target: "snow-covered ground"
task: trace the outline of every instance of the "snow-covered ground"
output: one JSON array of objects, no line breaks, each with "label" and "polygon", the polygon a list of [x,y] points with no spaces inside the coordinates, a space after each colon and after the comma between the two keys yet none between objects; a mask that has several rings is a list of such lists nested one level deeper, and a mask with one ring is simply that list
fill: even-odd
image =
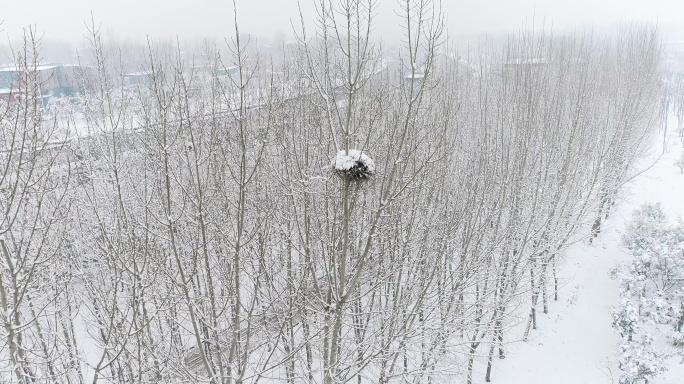
[{"label": "snow-covered ground", "polygon": [[[684,176],[674,164],[682,152],[682,143],[673,131],[669,136],[664,155],[662,135],[654,146],[651,156],[641,163],[647,170],[636,178],[622,191],[620,200],[605,225],[604,231],[593,245],[577,244],[568,252],[565,265],[560,273],[563,283],[558,302],[551,303],[548,315],[541,314],[538,320],[538,328],[526,343],[517,343],[509,347],[507,359],[495,361],[493,368],[492,383],[514,384],[589,384],[618,383],[619,371],[617,364],[620,337],[612,327],[611,310],[619,304],[619,283],[608,275],[611,269],[630,260],[620,245],[621,231],[635,209],[645,202],[660,203],[670,218],[684,217]],[[650,381],[649,384],[684,384],[684,366],[678,358],[668,362],[668,372]],[[475,383],[484,383],[484,375],[477,373]],[[669,122],[671,132],[676,126],[676,119]]]}]

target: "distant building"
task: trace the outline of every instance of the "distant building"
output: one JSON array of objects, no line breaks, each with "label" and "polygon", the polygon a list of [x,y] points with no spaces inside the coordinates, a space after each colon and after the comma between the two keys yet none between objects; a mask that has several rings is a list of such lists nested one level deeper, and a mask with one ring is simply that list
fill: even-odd
[{"label": "distant building", "polygon": [[148,85],[152,83],[153,79],[153,75],[152,71],[141,71],[135,72],[127,73],[123,75],[124,85],[135,86]]},{"label": "distant building", "polygon": [[12,103],[16,101],[16,97],[15,94],[12,89],[8,88],[0,88],[0,100],[8,103]]},{"label": "distant building", "polygon": [[403,80],[407,87],[413,84],[414,88],[419,89],[421,86],[425,78],[425,70],[423,66],[414,72],[408,72],[403,76]]},{"label": "distant building", "polygon": [[26,68],[15,66],[11,66],[0,68],[0,89],[9,90],[4,93],[3,99],[12,100],[27,92],[38,92],[40,96],[46,99],[51,97],[72,96],[79,93],[83,85],[84,74],[92,72],[92,68],[75,65],[53,64],[42,64]]},{"label": "distant building", "polygon": [[220,68],[216,70],[217,77],[218,76],[224,76],[235,77],[239,75],[239,68],[235,66],[232,67]]}]

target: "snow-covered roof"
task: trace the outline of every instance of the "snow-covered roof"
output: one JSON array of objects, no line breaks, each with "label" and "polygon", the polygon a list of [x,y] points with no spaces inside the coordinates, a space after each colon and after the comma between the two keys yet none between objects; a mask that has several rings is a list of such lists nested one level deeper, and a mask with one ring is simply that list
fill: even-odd
[{"label": "snow-covered roof", "polygon": [[131,76],[129,77],[138,76],[147,76],[152,75],[153,72],[151,71],[140,71],[136,72],[132,72],[124,74],[123,75],[124,77]]},{"label": "snow-covered roof", "polygon": [[410,73],[404,76],[405,79],[423,79],[425,76],[425,74],[421,72],[420,73],[416,73],[410,74]]},{"label": "snow-covered roof", "polygon": [[539,65],[548,64],[549,60],[545,58],[533,58],[529,59],[516,59],[505,62],[505,64],[510,66],[519,65]]},{"label": "snow-covered roof", "polygon": [[24,67],[20,66],[9,66],[0,68],[0,72],[20,72],[26,70],[33,70],[40,71],[52,69],[59,67],[79,67],[79,65],[71,64],[39,64],[41,65]]}]

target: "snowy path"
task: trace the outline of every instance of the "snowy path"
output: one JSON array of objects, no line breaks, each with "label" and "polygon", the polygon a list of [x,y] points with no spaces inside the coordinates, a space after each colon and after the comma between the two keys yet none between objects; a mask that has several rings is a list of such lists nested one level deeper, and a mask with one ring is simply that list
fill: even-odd
[{"label": "snowy path", "polygon": [[[507,359],[496,361],[493,368],[492,383],[511,384],[617,384],[618,370],[616,360],[620,338],[611,326],[611,310],[619,302],[618,283],[609,276],[609,270],[628,259],[620,247],[620,232],[633,211],[641,204],[647,202],[661,202],[671,220],[678,216],[684,217],[684,177],[674,163],[682,151],[682,145],[673,133],[669,140],[668,150],[655,165],[633,181],[623,192],[621,201],[606,224],[604,232],[593,245],[577,244],[568,253],[565,265],[561,273],[565,283],[561,290],[558,302],[551,304],[548,315],[540,315],[538,329],[533,333],[528,342],[511,346]],[[684,366],[674,359],[667,373],[654,380],[649,384],[684,384]],[[477,373],[476,383],[484,383],[483,375]],[[662,141],[653,150],[658,153],[662,152]],[[658,159],[656,154],[650,163]]]}]

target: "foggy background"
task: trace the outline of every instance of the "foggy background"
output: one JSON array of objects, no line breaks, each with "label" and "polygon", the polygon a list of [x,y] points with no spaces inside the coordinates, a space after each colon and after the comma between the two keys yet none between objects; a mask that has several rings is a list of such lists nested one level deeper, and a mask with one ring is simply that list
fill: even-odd
[{"label": "foggy background", "polygon": [[[22,29],[32,25],[49,40],[61,40],[77,45],[81,43],[92,15],[104,33],[123,38],[143,39],[147,36],[154,38],[176,36],[182,39],[201,37],[222,38],[234,34],[233,3],[229,0],[68,0],[64,1],[44,0],[4,2],[0,16],[3,23],[0,27],[5,43],[21,37]],[[509,32],[529,24],[552,26],[554,31],[581,28],[591,25],[598,29],[610,27],[621,21],[655,21],[666,35],[682,37],[684,30],[681,20],[684,15],[684,2],[680,0],[566,0],[559,1],[508,0],[442,0],[442,6],[446,17],[449,34],[454,35]],[[241,31],[269,40],[287,40],[292,38],[292,24],[300,26],[298,2],[307,21],[315,16],[312,0],[237,0],[238,19]],[[398,8],[396,0],[379,0],[377,5],[376,34],[382,35],[384,39],[391,40],[401,33],[400,22],[394,11]]]}]

